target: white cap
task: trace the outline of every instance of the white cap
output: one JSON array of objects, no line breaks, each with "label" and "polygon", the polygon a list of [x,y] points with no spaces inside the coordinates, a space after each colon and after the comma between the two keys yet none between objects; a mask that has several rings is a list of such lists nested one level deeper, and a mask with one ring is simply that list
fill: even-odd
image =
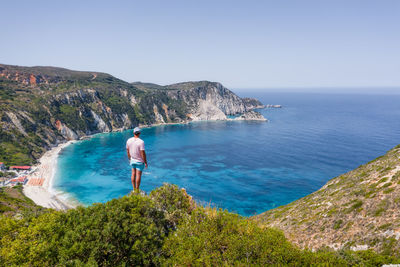
[{"label": "white cap", "polygon": [[135,127],[133,131],[135,133],[140,133],[141,131],[142,130],[138,127]]}]

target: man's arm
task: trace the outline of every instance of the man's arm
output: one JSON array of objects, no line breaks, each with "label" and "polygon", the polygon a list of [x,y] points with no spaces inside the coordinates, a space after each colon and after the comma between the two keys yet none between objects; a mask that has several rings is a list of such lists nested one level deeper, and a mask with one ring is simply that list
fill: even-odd
[{"label": "man's arm", "polygon": [[127,151],[128,160],[132,159],[131,158],[130,153],[128,148]]},{"label": "man's arm", "polygon": [[141,155],[144,161],[146,169],[148,166],[147,161],[146,154],[144,150],[140,150]]}]

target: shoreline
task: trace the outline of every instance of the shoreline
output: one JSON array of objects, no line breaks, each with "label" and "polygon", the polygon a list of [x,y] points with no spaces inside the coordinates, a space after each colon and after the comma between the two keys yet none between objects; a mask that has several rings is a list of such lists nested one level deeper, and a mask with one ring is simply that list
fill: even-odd
[{"label": "shoreline", "polygon": [[[39,160],[39,164],[33,166],[33,172],[27,175],[28,179],[28,183],[23,186],[23,192],[26,196],[32,200],[38,205],[48,208],[52,208],[56,210],[67,210],[75,207],[79,204],[69,200],[60,198],[60,194],[57,193],[52,187],[53,184],[57,166],[57,162],[60,151],[77,140],[71,140],[64,143],[61,143],[47,151],[44,154]],[[41,178],[44,180],[42,185],[28,185],[30,178]]]},{"label": "shoreline", "polygon": [[[77,200],[60,197],[63,195],[68,195],[68,192],[58,191],[53,188],[54,179],[57,168],[57,162],[60,151],[72,143],[89,139],[97,135],[106,133],[121,132],[132,129],[116,129],[112,131],[96,133],[82,137],[76,140],[70,140],[64,143],[60,143],[44,153],[42,157],[39,160],[39,164],[33,166],[33,171],[28,176],[28,183],[23,186],[23,193],[37,204],[43,207],[50,208],[57,210],[66,210],[75,208],[81,204]],[[138,125],[142,128],[149,128],[161,126],[176,125],[183,125],[202,121],[183,121],[185,122],[161,123],[156,123],[148,125]],[[43,185],[29,185],[29,179],[38,177],[44,179]],[[225,121],[235,121],[235,120],[227,118]],[[207,121],[218,121],[216,120],[204,120]]]},{"label": "shoreline", "polygon": [[[60,143],[44,153],[40,158],[38,164],[32,166],[33,171],[27,175],[28,181],[23,187],[23,193],[38,205],[47,208],[51,208],[57,210],[66,210],[75,208],[80,205],[79,201],[61,197],[63,195],[68,195],[68,192],[58,191],[53,188],[54,179],[57,168],[57,162],[59,154],[63,149],[73,143],[89,139],[97,135],[101,134],[126,131],[132,129],[116,129],[109,132],[100,132],[84,136],[76,140],[70,140],[63,143]],[[140,125],[141,128],[148,128],[166,125],[181,124],[186,124],[189,122],[180,122],[176,123],[157,123],[150,125]],[[42,185],[29,185],[29,179],[41,178],[44,180]]]},{"label": "shoreline", "polygon": [[[68,192],[58,191],[53,188],[54,179],[57,168],[57,162],[59,154],[64,148],[73,143],[89,139],[95,136],[101,134],[126,131],[132,129],[116,129],[109,132],[100,132],[84,136],[76,140],[70,140],[63,143],[60,143],[44,153],[40,158],[38,164],[32,166],[33,171],[27,175],[28,181],[23,187],[23,193],[38,205],[47,208],[52,208],[56,210],[66,210],[75,208],[81,204],[78,201],[73,199],[63,198],[60,196],[69,194]],[[149,125],[140,125],[141,128],[148,128],[168,125],[187,124],[190,122],[178,122],[176,123],[156,123]],[[42,185],[28,185],[30,178],[43,178],[44,180]]]}]

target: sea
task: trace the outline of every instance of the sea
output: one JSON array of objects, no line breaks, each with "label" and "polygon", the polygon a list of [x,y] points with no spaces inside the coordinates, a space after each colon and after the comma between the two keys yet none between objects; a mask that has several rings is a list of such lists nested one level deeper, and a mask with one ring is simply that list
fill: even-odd
[{"label": "sea", "polygon": [[[208,121],[183,124],[157,126],[143,129],[141,136],[145,143],[149,166],[144,172],[140,188],[147,193],[165,183],[175,184],[184,188],[198,203],[223,209],[245,216],[252,216],[288,203],[305,196],[322,187],[327,181],[374,159],[400,143],[400,95],[325,94],[309,93],[278,93],[242,90],[235,93],[243,97],[256,97],[265,104],[280,104],[283,108],[265,109],[258,110],[267,118],[269,122],[249,121]],[[97,134],[88,140],[78,141],[62,150],[59,156],[53,187],[58,192],[63,192],[62,196],[85,205],[100,202],[105,202],[128,194],[132,189],[130,178],[131,171],[125,150],[126,140],[132,136],[132,130],[122,132]]]}]

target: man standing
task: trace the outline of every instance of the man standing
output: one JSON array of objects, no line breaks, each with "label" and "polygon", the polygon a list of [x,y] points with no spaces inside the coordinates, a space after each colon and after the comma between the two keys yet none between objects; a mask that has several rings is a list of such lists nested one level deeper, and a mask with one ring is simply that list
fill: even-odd
[{"label": "man standing", "polygon": [[141,128],[137,127],[133,129],[134,137],[128,139],[126,146],[128,159],[130,160],[130,164],[132,167],[132,174],[131,179],[134,191],[139,190],[141,179],[143,169],[148,167],[147,162],[144,144],[144,140],[140,139]]}]

